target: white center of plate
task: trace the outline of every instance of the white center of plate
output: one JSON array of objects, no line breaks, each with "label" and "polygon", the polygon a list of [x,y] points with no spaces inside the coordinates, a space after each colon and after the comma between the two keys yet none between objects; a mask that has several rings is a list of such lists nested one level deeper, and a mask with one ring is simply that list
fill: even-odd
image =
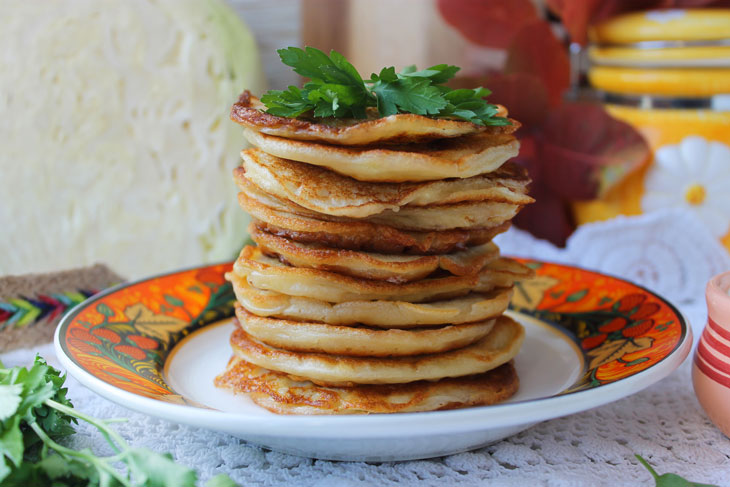
[{"label": "white center of plate", "polygon": [[[181,341],[169,355],[165,367],[165,379],[169,386],[189,402],[222,411],[250,415],[254,414],[263,416],[273,414],[255,405],[246,395],[236,395],[215,387],[213,383],[215,377],[223,372],[232,353],[229,343],[229,337],[234,328],[232,320],[226,320],[198,330]],[[509,312],[510,316],[522,323],[526,330],[526,339],[515,361],[521,388],[508,402],[522,401],[553,396],[572,386],[584,372],[584,362],[580,351],[574,341],[560,330],[527,315]]]}]

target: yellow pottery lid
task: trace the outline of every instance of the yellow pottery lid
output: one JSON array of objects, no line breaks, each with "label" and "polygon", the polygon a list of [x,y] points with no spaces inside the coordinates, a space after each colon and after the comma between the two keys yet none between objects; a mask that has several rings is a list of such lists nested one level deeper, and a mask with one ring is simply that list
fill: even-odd
[{"label": "yellow pottery lid", "polygon": [[730,93],[730,69],[641,69],[605,66],[595,66],[589,72],[589,79],[593,87],[608,92],[624,94],[699,97],[709,97],[714,95]]},{"label": "yellow pottery lid", "polygon": [[632,13],[618,16],[603,22],[593,27],[589,33],[591,41],[598,44],[629,44],[650,41],[692,41],[730,39],[730,9],[666,9]]},{"label": "yellow pottery lid", "polygon": [[595,88],[608,92],[639,95],[655,95],[675,97],[704,97],[730,93],[730,9],[701,9],[671,10],[667,9],[633,13],[615,17],[593,27],[589,34],[592,43],[588,52],[593,66],[589,72],[589,79]]}]

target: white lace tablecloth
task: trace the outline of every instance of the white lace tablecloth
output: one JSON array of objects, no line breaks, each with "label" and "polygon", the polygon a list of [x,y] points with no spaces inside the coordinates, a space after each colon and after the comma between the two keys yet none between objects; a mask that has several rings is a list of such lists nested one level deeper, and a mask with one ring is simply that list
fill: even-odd
[{"label": "white lace tablecloth", "polygon": [[[130,421],[114,425],[130,443],[172,453],[176,460],[197,469],[202,480],[224,471],[243,486],[420,486],[523,486],[618,486],[655,485],[647,472],[633,457],[640,453],[661,473],[672,471],[692,481],[730,486],[730,440],[712,425],[693,394],[689,360],[668,378],[630,397],[596,409],[542,423],[512,437],[479,450],[428,460],[376,464],[314,460],[265,450],[224,434],[175,424],[126,410],[92,393],[72,379],[68,379],[69,395],[77,408],[97,417],[128,417]],[[668,212],[650,216],[621,219],[582,227],[562,250],[515,230],[498,238],[504,253],[579,265],[635,280],[673,300],[691,321],[696,338],[705,321],[704,286],[711,275],[730,269],[730,257],[699,222],[687,213]],[[7,365],[30,362],[37,351],[58,367],[51,345],[32,350],[18,350],[1,357]],[[103,439],[90,428],[82,425],[72,441],[74,447],[90,447],[97,452],[107,451]]]}]

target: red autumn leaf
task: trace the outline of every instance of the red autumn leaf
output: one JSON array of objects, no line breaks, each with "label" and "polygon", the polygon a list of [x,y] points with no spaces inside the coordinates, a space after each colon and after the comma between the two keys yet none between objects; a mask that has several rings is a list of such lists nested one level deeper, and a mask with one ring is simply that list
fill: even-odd
[{"label": "red autumn leaf", "polygon": [[503,105],[508,108],[509,116],[519,121],[522,125],[519,133],[523,133],[540,125],[548,114],[549,108],[548,94],[545,85],[542,80],[530,73],[513,73],[509,74],[497,74],[488,77],[484,86],[493,92],[489,97],[489,102]]},{"label": "red autumn leaf", "polygon": [[622,317],[617,317],[600,326],[598,330],[603,333],[609,333],[617,331],[622,329],[628,322],[628,320]]},{"label": "red autumn leaf", "polygon": [[538,238],[545,239],[558,246],[564,246],[568,237],[575,228],[569,210],[561,199],[544,185],[537,181],[531,185],[530,194],[537,201],[524,208],[513,220],[516,226],[528,231]]},{"label": "red autumn leaf", "polygon": [[568,209],[562,200],[552,192],[541,182],[544,166],[540,164],[536,155],[536,146],[534,137],[528,135],[520,139],[521,146],[519,155],[513,160],[526,168],[533,181],[530,187],[530,195],[537,201],[525,207],[513,220],[515,226],[527,230],[536,237],[545,239],[559,246],[564,246],[567,239],[574,229],[574,225]]},{"label": "red autumn leaf", "polygon": [[544,129],[538,139],[538,156],[542,165],[542,173],[545,184],[554,192],[567,200],[592,199],[603,195],[646,161],[649,155],[649,147],[638,131],[628,124],[611,117],[601,105],[593,103],[578,102],[564,104],[550,112],[544,125]]},{"label": "red autumn leaf", "polygon": [[466,38],[473,43],[485,46],[504,49],[508,46],[521,27],[539,19],[531,0],[438,0],[437,4],[439,12],[447,23],[454,27]]},{"label": "red autumn leaf", "polygon": [[548,23],[543,21],[536,21],[523,27],[514,38],[508,49],[504,73],[521,73],[530,74],[542,80],[546,88],[550,105],[554,107],[561,103],[563,94],[570,84],[570,62],[565,48],[553,33]]}]

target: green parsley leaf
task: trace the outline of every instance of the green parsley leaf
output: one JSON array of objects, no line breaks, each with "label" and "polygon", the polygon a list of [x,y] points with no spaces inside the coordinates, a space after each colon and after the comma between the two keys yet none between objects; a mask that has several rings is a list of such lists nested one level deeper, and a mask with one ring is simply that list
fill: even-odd
[{"label": "green parsley leaf", "polygon": [[22,463],[24,450],[23,435],[20,429],[20,416],[14,416],[3,423],[0,433],[0,455],[6,458],[10,461],[17,467]]},{"label": "green parsley leaf", "polygon": [[372,90],[377,97],[377,104],[379,112],[383,117],[403,112],[424,115],[437,115],[447,104],[439,89],[431,84],[430,80],[417,77],[393,78],[394,68],[388,68],[381,71],[379,76],[373,75],[371,79],[373,83]]},{"label": "green parsley leaf", "polygon": [[0,385],[0,421],[3,421],[12,415],[16,412],[21,402],[22,385],[16,384],[12,384],[10,385]]},{"label": "green parsley leaf", "polygon": [[446,83],[449,79],[453,78],[460,68],[456,66],[444,64],[439,64],[424,70],[418,71],[415,65],[408,66],[402,70],[400,74],[405,77],[418,77],[429,78],[432,83],[438,85]]},{"label": "green parsley leaf", "polygon": [[651,474],[655,481],[656,487],[719,487],[717,485],[697,483],[689,481],[676,474],[670,473],[659,475],[649,463],[639,455],[634,455],[639,461]]},{"label": "green parsley leaf", "polygon": [[261,100],[268,108],[267,113],[278,116],[294,118],[314,109],[315,105],[308,98],[300,89],[294,86],[289,86],[287,91],[275,90],[271,90],[262,96]]},{"label": "green parsley leaf", "polygon": [[[352,117],[361,118],[365,116],[364,108],[372,104],[371,96],[357,70],[339,53],[332,51],[329,56],[320,50],[309,47],[303,49],[291,47],[277,51],[283,63],[292,67],[295,72],[311,80],[298,93],[290,87],[286,100],[270,96],[272,91],[262,97],[262,102],[269,106],[264,97],[280,106],[296,107],[300,110],[309,107],[317,117]],[[295,100],[293,95],[298,95],[301,99]]]},{"label": "green parsley leaf", "polygon": [[310,46],[303,49],[291,47],[277,51],[283,63],[293,68],[295,72],[309,79],[301,90],[291,85],[286,91],[270,90],[260,98],[270,114],[285,117],[346,118],[365,118],[369,107],[377,107],[380,116],[387,116],[399,113],[410,113],[434,117],[463,119],[480,125],[510,125],[509,120],[496,116],[497,108],[483,100],[490,92],[483,88],[454,90],[444,85],[461,69],[444,63],[420,71],[414,66],[408,66],[398,74],[393,67],[383,68],[379,74],[372,74],[370,80],[364,81],[355,68],[339,53],[333,50],[329,55]]},{"label": "green parsley leaf", "polygon": [[205,487],[237,487],[237,484],[226,475],[224,474],[220,474],[214,477],[213,477],[206,482]]},{"label": "green parsley leaf", "polygon": [[129,467],[133,477],[144,487],[166,487],[170,486],[183,487],[195,487],[197,476],[194,471],[185,467],[175,463],[169,454],[160,454],[145,448],[135,448],[128,451],[125,461]]},{"label": "green parsley leaf", "polygon": [[[66,389],[62,387],[65,379],[59,371],[47,365],[42,358],[37,357],[31,369],[20,367],[6,369],[0,362],[0,484],[4,487],[23,487],[41,485],[55,487],[194,487],[198,477],[193,470],[175,463],[169,454],[160,454],[147,449],[131,448],[124,439],[104,422],[77,412],[66,396]],[[117,453],[110,457],[96,457],[90,449],[75,451],[55,441],[74,432],[72,425],[79,418],[97,428]],[[219,476],[212,487],[233,487],[237,486],[226,476]],[[119,461],[127,464],[126,472],[118,471],[116,465]]]}]

